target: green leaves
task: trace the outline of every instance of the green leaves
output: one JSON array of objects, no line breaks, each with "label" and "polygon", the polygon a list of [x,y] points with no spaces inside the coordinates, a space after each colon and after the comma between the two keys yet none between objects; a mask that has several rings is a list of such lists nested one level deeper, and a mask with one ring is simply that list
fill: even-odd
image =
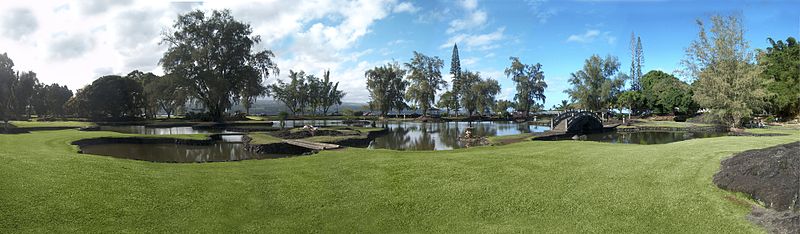
[{"label": "green leaves", "polygon": [[262,84],[264,79],[279,72],[276,65],[273,61],[274,55],[270,50],[258,51],[253,51],[253,46],[261,41],[258,36],[251,36],[252,32],[250,25],[235,20],[228,10],[218,11],[214,9],[208,17],[204,11],[197,10],[179,16],[174,25],[174,32],[163,35],[163,43],[169,46],[161,61],[165,71],[181,78],[192,96],[202,102],[209,111],[214,120],[220,121],[224,111],[230,107],[233,102],[243,98],[246,104],[252,102],[254,98],[265,94],[266,87]]}]

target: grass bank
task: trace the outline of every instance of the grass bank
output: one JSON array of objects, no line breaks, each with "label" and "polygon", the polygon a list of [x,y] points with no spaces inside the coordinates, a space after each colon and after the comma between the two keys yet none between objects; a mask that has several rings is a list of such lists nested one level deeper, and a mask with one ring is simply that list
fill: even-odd
[{"label": "grass bank", "polygon": [[734,201],[742,197],[716,188],[710,178],[718,170],[720,160],[740,151],[796,141],[800,138],[798,130],[774,130],[793,135],[777,137],[727,137],[696,139],[660,145],[631,145],[568,141],[551,142],[529,141],[507,145],[432,152],[407,152],[351,148],[292,158],[215,163],[166,164],[78,154],[70,142],[83,138],[125,135],[107,132],[81,132],[72,129],[0,136],[0,226],[0,233],[31,232],[425,232],[544,232],[573,233],[577,232],[648,233],[757,233],[763,231],[743,219],[750,207]]}]

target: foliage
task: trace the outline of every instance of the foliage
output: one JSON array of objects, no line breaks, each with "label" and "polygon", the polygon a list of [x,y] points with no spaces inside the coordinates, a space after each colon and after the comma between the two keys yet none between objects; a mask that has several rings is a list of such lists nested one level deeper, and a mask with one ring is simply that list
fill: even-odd
[{"label": "foliage", "polygon": [[509,117],[510,113],[509,114],[509,109],[511,109],[515,108],[516,104],[509,100],[500,99],[502,100],[499,100],[495,103],[493,111],[502,117]]},{"label": "foliage", "polygon": [[453,106],[452,107],[456,112],[457,115],[460,108],[460,104],[458,100],[460,100],[460,96],[464,87],[467,87],[461,82],[462,78],[462,72],[459,55],[458,48],[456,43],[454,43],[452,54],[450,72],[452,76],[452,88],[451,92],[452,98],[456,102],[452,102]]},{"label": "foliage", "polygon": [[653,113],[661,115],[666,114],[690,114],[696,111],[696,105],[692,99],[693,94],[690,86],[674,76],[661,71],[654,70],[649,72],[642,77],[641,82],[642,86],[640,99],[636,99],[644,104],[644,108],[652,111]]},{"label": "foliage", "polygon": [[72,96],[72,92],[65,86],[61,86],[57,84],[46,85],[39,82],[36,73],[31,71],[25,72],[15,72],[13,69],[14,63],[5,53],[0,56],[0,119],[6,121],[10,119],[25,119],[29,118],[31,114],[35,113],[41,117],[49,115],[64,115],[64,103]]},{"label": "foliage", "polygon": [[367,88],[370,94],[371,99],[370,104],[371,109],[379,110],[381,116],[385,116],[391,110],[395,108],[399,110],[405,107],[398,104],[404,104],[403,97],[409,83],[402,78],[405,76],[406,71],[401,68],[396,64],[389,63],[380,67],[376,67],[365,72],[365,76],[367,80]]},{"label": "foliage", "polygon": [[519,111],[523,111],[526,118],[528,117],[528,114],[535,105],[537,100],[543,103],[545,102],[545,98],[544,91],[547,87],[544,77],[543,71],[541,69],[541,64],[538,63],[534,65],[524,64],[520,61],[518,57],[510,57],[511,64],[504,72],[506,76],[511,78],[515,82],[517,94],[515,94],[516,106]]},{"label": "foliage", "polygon": [[147,89],[148,85],[160,77],[150,72],[146,73],[136,70],[134,70],[125,76],[125,77],[136,81],[142,86],[144,91],[142,95],[143,105],[144,114],[146,118],[155,118],[159,107],[156,100],[156,95],[152,91]]},{"label": "foliage", "polygon": [[3,53],[0,57],[0,118],[7,124],[3,127],[6,128],[10,117],[13,115],[13,90],[12,88],[16,80],[16,78],[13,69],[14,64],[12,60],[7,56],[7,53]]},{"label": "foliage", "polygon": [[36,86],[34,98],[31,100],[31,104],[35,112],[39,118],[47,116],[63,116],[66,114],[65,105],[69,99],[73,96],[73,92],[66,86],[61,86],[55,83],[48,85],[44,85],[40,84]]},{"label": "foliage", "polygon": [[152,99],[156,106],[161,109],[166,113],[169,119],[179,108],[183,107],[188,100],[188,91],[180,84],[181,79],[171,74],[167,74],[161,77],[156,77],[145,86],[144,89],[147,99]]},{"label": "foliage", "polygon": [[768,110],[773,113],[785,118],[797,117],[800,113],[800,43],[799,45],[794,37],[788,37],[785,42],[780,40],[776,42],[772,38],[768,38],[770,45],[766,50],[761,52],[758,58],[759,64],[765,69],[760,76],[768,82],[766,87],[770,94]]},{"label": "foliage", "polygon": [[274,55],[271,51],[265,50],[256,52],[252,49],[261,39],[257,36],[251,36],[252,30],[251,25],[235,20],[229,10],[218,11],[214,10],[208,17],[203,11],[197,10],[179,16],[174,25],[175,30],[171,33],[166,33],[163,37],[163,41],[169,47],[160,62],[163,66],[165,72],[180,78],[193,98],[199,100],[208,109],[214,121],[223,121],[223,112],[244,94],[247,99],[254,93],[253,89],[262,90],[253,86],[261,86],[266,77],[279,72],[276,65],[273,61]]},{"label": "foliage", "polygon": [[636,36],[632,31],[631,35],[630,46],[631,52],[632,58],[631,56],[630,79],[630,90],[637,91],[641,89],[640,79],[642,78],[642,66],[644,63],[643,50],[640,37]]},{"label": "foliage", "polygon": [[570,101],[568,100],[563,100],[558,104],[553,106],[554,111],[555,110],[564,111],[574,109],[574,103],[570,103]]},{"label": "foliage", "polygon": [[749,117],[764,106],[767,95],[759,75],[762,69],[754,63],[754,53],[749,50],[749,42],[744,39],[744,29],[741,23],[741,19],[734,15],[726,17],[716,15],[711,17],[712,24],[710,34],[706,33],[704,23],[698,19],[699,35],[686,49],[687,57],[681,62],[685,67],[685,73],[695,80],[693,99],[702,107],[709,110],[710,114],[731,127],[741,127],[742,120]]},{"label": "foliage", "polygon": [[439,101],[437,102],[436,107],[440,109],[446,109],[446,113],[449,115],[451,111],[452,110],[456,110],[457,113],[458,109],[458,100],[456,99],[456,95],[451,91],[446,91],[440,95]]},{"label": "foliage", "polygon": [[474,99],[473,104],[478,113],[489,113],[494,108],[495,104],[495,99],[496,95],[500,93],[500,87],[498,81],[493,79],[479,79],[478,82],[469,87],[469,89],[473,95],[469,95]]},{"label": "foliage", "polygon": [[285,83],[279,79],[277,83],[269,86],[270,93],[275,99],[284,103],[293,115],[299,113],[303,114],[307,110],[313,113],[320,113],[327,114],[330,107],[337,104],[340,105],[345,94],[344,92],[338,89],[338,82],[334,83],[329,81],[330,73],[326,71],[322,80],[313,75],[306,74],[304,71],[297,72],[290,70],[289,78],[289,82]]},{"label": "foliage", "polygon": [[407,63],[405,65],[409,72],[407,79],[411,82],[406,92],[406,97],[407,99],[415,102],[421,109],[423,115],[426,115],[428,110],[431,108],[436,96],[436,92],[442,89],[448,83],[443,79],[440,71],[443,65],[443,61],[436,56],[432,57],[427,56],[418,52],[414,51],[414,57]]},{"label": "foliage", "polygon": [[302,91],[301,93],[302,87],[306,86],[306,75],[304,71],[297,72],[290,70],[289,73],[289,82],[285,84],[282,80],[278,79],[277,83],[270,86],[271,95],[277,100],[282,101],[292,114],[295,115],[306,107],[307,93]]},{"label": "foliage", "polygon": [[100,77],[90,85],[87,85],[83,90],[88,102],[86,105],[89,107],[88,112],[90,117],[100,119],[111,118],[109,119],[135,118],[139,117],[144,106],[144,100],[143,89],[140,83],[133,79],[114,75]]},{"label": "foliage", "polygon": [[617,74],[620,64],[616,57],[609,55],[604,59],[597,55],[593,55],[585,61],[583,69],[571,74],[569,81],[572,87],[564,91],[582,108],[593,111],[599,111],[614,104],[618,94],[621,93],[621,88],[628,77],[623,74]]}]

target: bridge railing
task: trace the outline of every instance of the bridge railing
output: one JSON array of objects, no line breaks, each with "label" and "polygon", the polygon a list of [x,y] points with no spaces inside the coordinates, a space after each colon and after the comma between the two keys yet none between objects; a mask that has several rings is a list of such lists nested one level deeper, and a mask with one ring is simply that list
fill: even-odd
[{"label": "bridge railing", "polygon": [[593,112],[585,111],[565,111],[565,112],[558,115],[552,119],[551,120],[551,129],[553,129],[557,126],[563,121],[567,120],[567,124],[565,126],[569,125],[569,120],[576,117],[584,116],[588,116],[597,120],[601,123],[603,123],[603,119]]}]

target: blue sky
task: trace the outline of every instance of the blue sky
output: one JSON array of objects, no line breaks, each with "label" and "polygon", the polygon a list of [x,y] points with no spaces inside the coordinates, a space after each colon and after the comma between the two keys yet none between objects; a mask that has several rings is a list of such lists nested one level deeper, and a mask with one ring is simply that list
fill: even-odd
[{"label": "blue sky", "polygon": [[[446,43],[458,34],[477,35],[487,35],[500,32],[502,36],[483,46],[470,46],[462,41],[459,45],[463,68],[480,72],[500,81],[503,89],[503,98],[513,98],[514,84],[501,73],[509,65],[508,56],[518,56],[526,63],[542,63],[548,85],[546,108],[568,98],[562,91],[568,87],[567,80],[571,73],[581,68],[584,60],[593,54],[617,56],[622,64],[621,71],[628,73],[630,60],[629,42],[632,31],[642,38],[645,58],[644,71],[659,70],[670,72],[680,68],[679,62],[684,57],[684,49],[697,35],[696,19],[707,21],[712,14],[742,14],[746,30],[746,37],[754,48],[767,47],[766,37],[785,39],[789,36],[797,37],[800,23],[797,2],[785,1],[731,2],[727,1],[635,1],[563,1],[559,2],[539,1],[478,1],[476,9],[471,11],[451,1],[420,1],[413,3],[421,9],[416,13],[393,16],[376,24],[370,35],[365,37],[358,48],[389,48],[385,54],[373,53],[364,57],[371,60],[394,59],[404,63],[410,57],[413,50],[443,58],[448,71],[452,44]],[[467,17],[476,10],[486,12],[486,22],[456,33],[446,33],[452,21]]]},{"label": "blue sky", "polygon": [[741,14],[746,28],[746,37],[754,49],[767,47],[766,38],[784,39],[789,36],[797,37],[800,32],[800,1],[670,1],[602,0],[598,1],[508,0],[271,0],[238,1],[220,0],[188,1],[134,0],[95,0],[73,1],[43,0],[39,1],[7,1],[0,6],[0,53],[6,52],[14,60],[16,70],[35,70],[41,82],[65,84],[75,91],[102,75],[125,74],[133,70],[164,74],[158,62],[166,48],[161,42],[161,33],[169,30],[177,15],[196,9],[204,11],[230,9],[235,18],[251,24],[255,35],[261,36],[263,40],[257,47],[274,51],[281,75],[268,78],[267,83],[286,78],[289,70],[300,70],[319,75],[325,70],[331,69],[332,80],[341,82],[340,87],[346,91],[345,101],[365,103],[369,99],[363,71],[392,61],[407,62],[415,50],[445,60],[443,72],[448,77],[452,43],[459,43],[462,68],[477,72],[500,81],[503,91],[499,98],[512,99],[515,85],[503,75],[509,56],[520,57],[525,64],[542,63],[547,85],[545,108],[549,108],[567,97],[563,92],[571,73],[581,68],[584,60],[593,54],[617,56],[622,65],[620,71],[629,71],[629,39],[632,31],[642,38],[645,61],[644,70],[675,71],[684,55],[684,49],[697,35],[696,19],[708,20],[712,14]]}]

